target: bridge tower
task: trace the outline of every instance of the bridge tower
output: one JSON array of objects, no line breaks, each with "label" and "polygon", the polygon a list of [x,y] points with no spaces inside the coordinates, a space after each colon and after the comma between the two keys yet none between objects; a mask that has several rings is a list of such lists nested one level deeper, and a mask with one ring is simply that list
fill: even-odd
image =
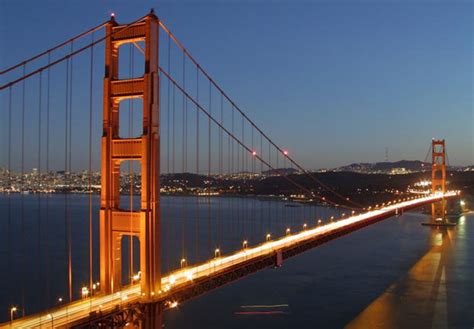
[{"label": "bridge tower", "polygon": [[[105,69],[103,101],[103,124],[101,174],[100,233],[100,280],[102,293],[112,293],[120,290],[122,266],[121,261],[121,242],[123,236],[129,235],[138,237],[140,245],[141,290],[144,300],[151,300],[153,295],[161,289],[160,193],[160,144],[159,121],[158,48],[158,34],[159,22],[153,11],[141,21],[130,25],[118,25],[113,17],[106,25],[105,56]],[[132,212],[123,210],[120,204],[120,163],[133,160],[139,161],[141,165],[141,203],[139,211]],[[140,97],[143,101],[143,133],[139,138],[119,138],[119,109],[121,101]],[[119,79],[119,49],[123,44],[144,42],[144,73],[142,77],[125,79]]]},{"label": "bridge tower", "polygon": [[[441,192],[444,193],[446,192],[446,155],[445,140],[439,140],[433,139],[432,142],[432,194]],[[432,204],[432,222],[439,218],[443,218],[443,222],[445,222],[446,205],[446,201],[443,197],[443,200],[439,202]]]}]

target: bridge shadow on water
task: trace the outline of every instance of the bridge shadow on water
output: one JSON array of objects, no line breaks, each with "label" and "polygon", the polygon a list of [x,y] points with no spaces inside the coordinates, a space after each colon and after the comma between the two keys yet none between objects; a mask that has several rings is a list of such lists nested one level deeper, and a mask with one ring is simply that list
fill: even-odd
[{"label": "bridge shadow on water", "polygon": [[461,216],[458,221],[457,229],[443,228],[439,229],[433,228],[430,241],[432,246],[427,253],[418,260],[409,271],[393,284],[354,319],[346,325],[346,329],[369,328],[470,328],[474,326],[474,316],[472,312],[474,304],[474,287],[467,274],[472,272],[474,264],[468,263],[469,255],[467,236],[465,228],[466,222],[466,216]]}]

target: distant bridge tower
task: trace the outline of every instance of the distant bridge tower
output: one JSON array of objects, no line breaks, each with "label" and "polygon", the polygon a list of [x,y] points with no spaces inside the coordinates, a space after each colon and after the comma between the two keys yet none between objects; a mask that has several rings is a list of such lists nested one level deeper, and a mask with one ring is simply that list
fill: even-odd
[{"label": "distant bridge tower", "polygon": [[[121,238],[126,235],[137,236],[140,242],[141,291],[145,301],[150,301],[161,288],[160,193],[160,138],[159,131],[158,36],[159,20],[152,12],[141,21],[130,25],[118,25],[112,16],[106,27],[103,121],[101,176],[100,231],[100,276],[101,290],[105,293],[112,293],[120,290],[122,266],[121,257]],[[139,161],[141,165],[141,206],[139,211],[133,212],[122,210],[120,202],[120,163],[133,160]],[[143,102],[143,132],[139,138],[119,138],[119,109],[121,100],[141,98]],[[119,79],[119,47],[126,43],[144,42],[144,51],[145,63],[143,76],[137,78]]]},{"label": "distant bridge tower", "polygon": [[[446,192],[446,153],[445,140],[437,140],[433,139],[432,142],[432,193]],[[444,198],[442,201],[432,204],[432,222],[441,217],[445,222],[446,206],[446,201]]]}]

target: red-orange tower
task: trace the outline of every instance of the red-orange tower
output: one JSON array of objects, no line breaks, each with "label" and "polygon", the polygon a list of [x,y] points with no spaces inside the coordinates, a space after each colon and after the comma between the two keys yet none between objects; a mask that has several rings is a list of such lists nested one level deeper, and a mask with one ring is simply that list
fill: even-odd
[{"label": "red-orange tower", "polygon": [[[138,236],[140,243],[141,290],[145,300],[149,299],[160,290],[161,281],[160,236],[160,156],[158,61],[158,35],[159,21],[153,12],[142,20],[131,25],[118,25],[112,17],[106,27],[104,92],[101,179],[100,238],[100,276],[101,290],[106,293],[112,293],[120,289],[122,268],[121,259],[121,240],[124,235]],[[141,165],[141,204],[139,212],[122,211],[120,203],[120,163],[133,160],[138,161]],[[141,98],[143,102],[143,134],[137,138],[119,138],[119,110],[121,100]],[[123,44],[144,42],[144,74],[140,78],[119,79],[119,49]]]},{"label": "red-orange tower", "polygon": [[[432,193],[446,193],[446,155],[445,140],[437,140],[433,139],[432,142]],[[442,201],[432,204],[432,219],[433,221],[439,218],[445,220],[446,206],[446,201],[444,198]]]}]

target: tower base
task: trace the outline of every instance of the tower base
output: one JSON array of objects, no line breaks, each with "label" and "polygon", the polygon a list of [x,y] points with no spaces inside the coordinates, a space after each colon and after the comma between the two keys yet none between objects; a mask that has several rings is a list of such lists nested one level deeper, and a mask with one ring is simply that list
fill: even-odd
[{"label": "tower base", "polygon": [[446,220],[441,220],[443,221],[433,221],[421,223],[421,225],[425,226],[440,227],[454,227],[458,224],[451,222],[450,222]]}]

